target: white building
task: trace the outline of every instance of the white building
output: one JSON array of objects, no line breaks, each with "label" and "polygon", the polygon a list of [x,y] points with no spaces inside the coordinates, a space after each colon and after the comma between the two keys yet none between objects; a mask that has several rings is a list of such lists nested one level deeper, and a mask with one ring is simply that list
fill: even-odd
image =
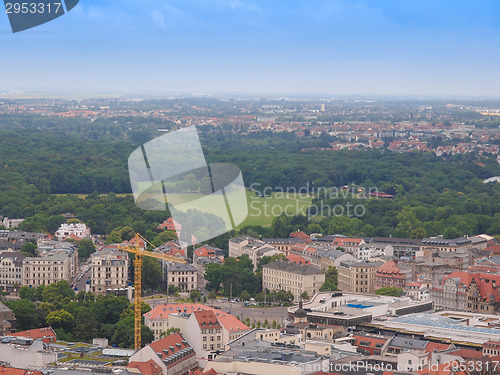
[{"label": "white building", "polygon": [[182,333],[186,328],[186,322],[188,317],[196,311],[213,311],[222,327],[222,339],[224,345],[233,340],[248,332],[249,328],[233,315],[211,307],[196,303],[188,303],[178,304],[175,303],[166,305],[156,305],[152,310],[144,314],[144,324],[152,330],[156,340],[162,336],[162,333],[173,327],[180,329]]},{"label": "white building", "polygon": [[63,223],[55,234],[58,241],[62,241],[68,237],[78,240],[79,239],[90,239],[90,229],[83,223],[73,223],[71,224]]},{"label": "white building", "polygon": [[48,345],[40,340],[28,340],[24,342],[18,338],[13,337],[5,340],[8,341],[0,343],[0,362],[6,363],[12,367],[19,368],[41,367],[57,361],[57,353],[48,349]]}]

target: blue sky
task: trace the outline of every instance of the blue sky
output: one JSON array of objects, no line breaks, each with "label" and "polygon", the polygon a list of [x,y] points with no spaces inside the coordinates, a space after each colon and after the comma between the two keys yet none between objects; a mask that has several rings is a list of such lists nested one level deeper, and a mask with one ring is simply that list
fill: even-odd
[{"label": "blue sky", "polygon": [[356,95],[500,96],[500,2],[496,0],[447,1],[441,0],[212,0],[80,0],[79,5],[63,17],[29,31],[11,34],[6,13],[0,14],[0,38],[3,54],[0,64],[0,93],[15,90],[53,92],[165,93],[180,92],[277,93],[316,93],[329,96]]}]

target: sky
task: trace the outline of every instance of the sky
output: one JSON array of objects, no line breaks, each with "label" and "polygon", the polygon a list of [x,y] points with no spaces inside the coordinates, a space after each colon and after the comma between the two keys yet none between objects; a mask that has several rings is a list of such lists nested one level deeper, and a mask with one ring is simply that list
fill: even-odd
[{"label": "sky", "polygon": [[186,93],[313,94],[329,97],[353,95],[377,96],[484,97],[500,97],[500,2],[496,0],[255,0],[80,0],[79,4],[64,16],[33,29],[13,34],[3,7],[0,16],[0,44],[3,50],[0,65],[0,93],[24,92],[65,93],[155,94]]}]

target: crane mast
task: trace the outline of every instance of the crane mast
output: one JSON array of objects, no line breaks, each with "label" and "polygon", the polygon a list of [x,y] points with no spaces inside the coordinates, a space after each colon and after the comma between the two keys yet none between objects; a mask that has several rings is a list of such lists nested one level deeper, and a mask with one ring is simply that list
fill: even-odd
[{"label": "crane mast", "polygon": [[120,249],[136,255],[133,262],[134,266],[135,298],[134,303],[134,345],[135,349],[140,349],[142,346],[141,328],[142,324],[142,311],[141,307],[142,293],[142,272],[143,256],[147,256],[174,262],[182,263],[186,263],[185,259],[159,253],[148,251],[141,249],[140,244],[141,239],[149,243],[144,237],[137,233],[133,240],[134,245],[117,245]]}]

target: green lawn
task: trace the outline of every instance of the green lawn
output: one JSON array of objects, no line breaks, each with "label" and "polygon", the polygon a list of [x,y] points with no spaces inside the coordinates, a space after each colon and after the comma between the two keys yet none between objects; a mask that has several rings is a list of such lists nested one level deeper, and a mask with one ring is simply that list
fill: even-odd
[{"label": "green lawn", "polygon": [[249,225],[261,225],[263,226],[271,224],[274,218],[278,216],[282,213],[286,213],[290,215],[294,216],[298,213],[305,213],[308,206],[310,206],[312,199],[303,195],[288,194],[276,192],[272,193],[271,197],[257,197],[252,191],[247,191],[248,211],[248,215],[245,221],[239,226],[240,228]]},{"label": "green lawn", "polygon": [[[291,194],[275,192],[269,197],[257,197],[252,191],[247,191],[248,215],[246,219],[241,224],[237,226],[239,228],[250,225],[265,226],[271,224],[273,219],[282,213],[286,213],[293,216],[299,213],[305,213],[307,208],[311,203],[312,199],[304,194]],[[197,192],[190,194],[174,194],[173,196],[176,203],[182,203],[192,201],[203,196]],[[83,199],[88,195],[82,194],[74,194]],[[205,201],[209,204],[214,204],[214,208],[218,204]],[[117,194],[117,196],[124,196],[127,194]],[[66,194],[54,194],[60,196]]]}]

